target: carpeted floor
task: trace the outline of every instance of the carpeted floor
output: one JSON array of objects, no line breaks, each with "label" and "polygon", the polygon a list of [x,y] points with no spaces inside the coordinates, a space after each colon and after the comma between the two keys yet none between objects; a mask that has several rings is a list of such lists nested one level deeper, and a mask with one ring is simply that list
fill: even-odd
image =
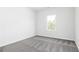
[{"label": "carpeted floor", "polygon": [[2,47],[2,51],[5,52],[78,52],[77,46],[76,45],[74,41],[70,41],[66,40],[58,39],[51,38],[39,36],[37,36],[23,40],[19,42],[14,43],[6,46]]}]

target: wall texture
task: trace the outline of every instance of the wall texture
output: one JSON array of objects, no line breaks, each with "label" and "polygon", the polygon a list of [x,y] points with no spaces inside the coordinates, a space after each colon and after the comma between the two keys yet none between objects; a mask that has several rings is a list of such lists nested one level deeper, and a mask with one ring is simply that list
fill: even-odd
[{"label": "wall texture", "polygon": [[[61,8],[63,7],[59,8],[50,8],[44,11],[42,11],[38,12],[37,17],[37,35],[46,36],[56,38],[66,39],[70,40],[74,40],[75,36],[74,22],[74,8],[66,8],[68,7],[64,8],[65,7]],[[47,30],[47,16],[49,15],[53,15],[56,14],[56,31],[50,32]]]},{"label": "wall texture", "polygon": [[3,46],[14,42],[19,41],[21,40],[35,35],[35,13],[31,10],[28,8],[14,8],[8,7],[10,8],[6,7],[8,8],[0,8],[0,46]]}]

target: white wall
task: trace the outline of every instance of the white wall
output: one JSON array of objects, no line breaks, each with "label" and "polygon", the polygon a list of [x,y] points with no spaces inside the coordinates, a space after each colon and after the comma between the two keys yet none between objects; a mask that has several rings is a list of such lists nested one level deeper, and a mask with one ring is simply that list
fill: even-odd
[{"label": "white wall", "polygon": [[19,41],[21,40],[35,35],[35,15],[33,11],[28,8],[22,8],[24,7],[20,8],[16,8],[6,7],[8,8],[4,7],[6,8],[0,8],[0,46],[3,46],[14,42]]},{"label": "white wall", "polygon": [[76,32],[75,36],[75,40],[78,47],[79,49],[79,7],[78,7],[76,8],[75,9],[75,34]]},{"label": "white wall", "polygon": [[[37,35],[46,36],[56,38],[58,38],[70,40],[74,40],[75,36],[74,33],[75,35],[74,24],[74,8],[66,8],[68,7],[64,8],[65,7],[61,8],[63,7],[59,8],[50,8],[46,10],[38,12],[37,23]],[[47,16],[48,15],[54,15],[52,14],[56,14],[56,31],[51,32],[47,31],[47,22],[46,24],[47,20],[46,18]]]}]

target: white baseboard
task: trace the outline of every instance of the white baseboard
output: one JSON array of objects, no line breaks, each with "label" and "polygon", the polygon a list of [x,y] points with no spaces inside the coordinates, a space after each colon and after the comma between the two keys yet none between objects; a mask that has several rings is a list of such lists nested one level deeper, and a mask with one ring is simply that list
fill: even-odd
[{"label": "white baseboard", "polygon": [[8,42],[4,44],[0,45],[0,47],[1,47],[14,43],[18,42],[22,40],[24,40],[35,36],[37,35],[32,35],[28,36],[26,38],[17,40],[15,41]]},{"label": "white baseboard", "polygon": [[52,38],[60,39],[65,40],[74,41],[76,40],[71,40],[64,38],[52,37],[51,37],[44,35],[38,35],[36,36],[40,36]]}]

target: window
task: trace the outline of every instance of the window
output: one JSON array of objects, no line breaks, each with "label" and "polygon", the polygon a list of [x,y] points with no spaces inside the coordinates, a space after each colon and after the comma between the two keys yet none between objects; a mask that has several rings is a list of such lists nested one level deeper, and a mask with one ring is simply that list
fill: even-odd
[{"label": "window", "polygon": [[56,29],[56,15],[50,15],[48,16],[47,17],[47,21],[48,31],[55,31]]}]

